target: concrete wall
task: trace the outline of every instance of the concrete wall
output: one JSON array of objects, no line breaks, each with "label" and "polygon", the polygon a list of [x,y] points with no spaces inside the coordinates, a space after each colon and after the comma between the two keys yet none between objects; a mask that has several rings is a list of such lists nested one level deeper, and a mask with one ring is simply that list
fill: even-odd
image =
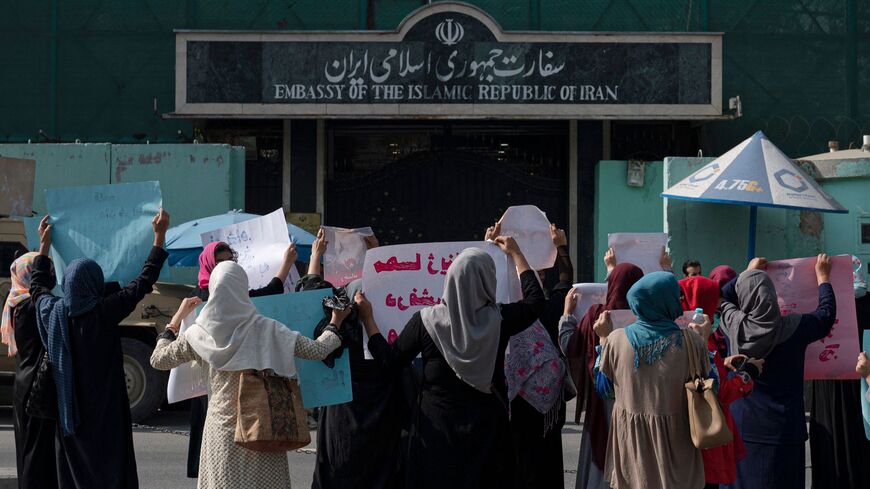
[{"label": "concrete wall", "polygon": [[32,159],[36,161],[36,170],[34,190],[34,211],[38,214],[46,214],[44,189],[103,184],[110,182],[110,164],[112,144],[0,144],[0,156]]},{"label": "concrete wall", "polygon": [[198,218],[243,208],[245,187],[245,164],[244,149],[226,145],[182,144],[123,145],[101,144],[0,144],[0,156],[35,159],[36,163],[36,177],[34,187],[34,210],[38,215],[46,212],[44,194],[45,189],[52,188],[157,180],[161,183],[165,208],[171,213],[175,224]]},{"label": "concrete wall", "polygon": [[607,248],[607,233],[624,232],[662,232],[663,199],[659,196],[663,187],[663,165],[661,161],[650,162],[645,165],[645,181],[643,187],[629,187],[626,183],[627,161],[606,161],[598,162],[595,173],[595,189],[594,232],[595,236],[594,257],[595,280],[601,282],[606,278],[606,269],[603,262],[603,256]]},{"label": "concrete wall", "polygon": [[[0,144],[0,156],[27,158],[36,160],[36,177],[34,185],[34,209],[37,214],[46,214],[44,189],[53,188],[156,180],[161,182],[164,207],[171,213],[173,225],[235,209],[243,209],[245,198],[245,151],[243,147],[232,147],[228,145],[184,144],[119,145],[105,144]],[[197,269],[192,268],[166,267],[161,274],[161,281],[176,283],[194,283]]]}]

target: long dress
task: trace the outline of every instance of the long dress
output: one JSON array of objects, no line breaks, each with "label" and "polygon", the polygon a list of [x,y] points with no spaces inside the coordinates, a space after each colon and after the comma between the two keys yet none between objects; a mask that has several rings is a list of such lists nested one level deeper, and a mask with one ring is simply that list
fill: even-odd
[{"label": "long dress", "polygon": [[[426,330],[418,311],[409,321],[397,340],[391,347],[379,333],[370,337],[369,348],[374,358],[392,367],[407,365],[420,353],[424,361],[423,383],[412,418],[406,488],[448,488],[452,489],[505,488],[513,485],[512,454],[508,422],[506,386],[503,368],[495,368],[493,376],[494,393],[483,393],[459,379],[451,368]],[[544,297],[534,271],[526,271],[520,276],[524,299],[516,303],[500,305],[502,319],[500,337],[495,365],[501,367],[504,363],[504,352],[510,337],[530,326],[542,312]]]},{"label": "long dress", "polygon": [[[812,382],[811,394],[808,400],[810,413],[810,450],[812,461],[812,486],[817,489],[835,488],[854,489],[870,487],[870,445],[870,441],[865,437],[862,423],[860,385],[865,379],[856,380],[817,380]],[[859,339],[863,336],[863,331],[870,329],[870,294],[856,300]]]},{"label": "long dress", "polygon": [[[566,403],[562,400],[558,401],[558,410],[554,423],[549,427],[545,414],[541,414],[522,398],[518,396],[510,402],[510,426],[513,450],[516,459],[515,476],[515,487],[533,489],[564,488],[564,472],[561,430],[566,421]],[[539,318],[540,323],[544,326],[554,346],[558,349],[559,320],[563,312],[565,296],[572,289],[570,284],[558,284],[549,294],[543,312]]]},{"label": "long dress", "polygon": [[[804,402],[804,363],[806,346],[824,337],[831,331],[836,315],[836,305],[833,289],[829,283],[819,285],[819,306],[813,313],[803,314],[796,330],[790,338],[775,347],[766,358],[762,374],[755,380],[752,395],[733,402],[731,409],[736,424],[740,427],[748,454],[737,466],[737,481],[729,486],[738,489],[752,489],[762,487],[770,489],[788,489],[805,486],[805,444],[807,437]],[[724,299],[736,303],[732,281],[722,289]]]},{"label": "long dress", "polygon": [[[190,406],[190,434],[188,443],[187,476],[191,478],[198,478],[199,464],[203,432],[208,406],[208,396],[201,396],[191,399]],[[256,297],[281,294],[284,292],[284,283],[275,276],[266,286],[258,289],[252,289],[249,293],[249,297]],[[195,287],[188,297],[198,297],[205,303],[209,297],[209,291],[207,287]]]},{"label": "long dress", "polygon": [[[684,347],[672,347],[657,361],[650,365],[641,361],[639,368],[634,366],[635,354],[623,328],[610,333],[600,356],[600,372],[612,381],[616,395],[608,439],[605,474],[613,489],[696,489],[704,487],[704,472],[702,456],[691,440],[684,383],[688,373],[688,356]],[[695,343],[696,351],[706,352],[706,347],[699,335],[688,335]]]},{"label": "long dress", "polygon": [[[208,367],[209,405],[205,423],[197,486],[200,489],[257,489],[290,488],[291,483],[286,452],[271,453],[254,451],[235,445],[234,440],[237,417],[240,371],[219,371]],[[151,363],[154,368],[167,370],[191,361],[202,361],[187,340],[182,332],[174,342],[161,337],[152,355]],[[296,342],[294,355],[299,358],[321,360],[340,344],[339,338],[330,332],[315,341],[299,335]]]},{"label": "long dress", "polygon": [[55,467],[55,443],[56,421],[29,417],[25,411],[25,403],[41,358],[45,350],[39,335],[36,319],[35,303],[30,299],[25,299],[14,308],[15,339],[18,349],[16,356],[16,372],[13,387],[13,412],[16,448],[16,457],[19,487],[23,489],[35,488],[44,489],[56,488],[58,484]]},{"label": "long dress", "polygon": [[[99,305],[85,315],[69,318],[69,330],[72,361],[74,368],[74,389],[79,422],[72,436],[63,436],[58,428],[56,453],[59,487],[89,489],[138,488],[138,480],[132,434],[132,425],[124,372],[119,323],[133,311],[138,303],[151,291],[168,254],[163,248],[153,247],[140,275],[122,289],[104,298]],[[50,260],[43,255],[34,259],[31,287],[31,300],[36,303],[40,297],[52,293],[49,287],[53,282]]]},{"label": "long dress", "polygon": [[344,339],[349,345],[348,350],[353,398],[350,402],[321,408],[317,433],[317,456],[313,478],[312,489],[388,489],[402,487],[400,464],[402,429],[406,426],[409,414],[403,395],[400,372],[385,368],[377,361],[364,359],[362,324],[344,334]]}]

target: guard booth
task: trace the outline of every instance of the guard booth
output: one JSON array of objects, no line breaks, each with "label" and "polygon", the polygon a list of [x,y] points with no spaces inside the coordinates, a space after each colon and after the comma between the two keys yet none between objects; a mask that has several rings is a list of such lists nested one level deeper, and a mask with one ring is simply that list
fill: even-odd
[{"label": "guard booth", "polygon": [[245,207],[250,212],[268,212],[282,205],[292,221],[313,226],[320,223],[349,227],[372,226],[383,244],[481,239],[484,231],[510,205],[533,204],[545,211],[551,220],[567,230],[578,280],[590,280],[592,272],[595,163],[607,159],[654,161],[670,155],[690,154],[699,146],[698,121],[730,118],[722,109],[722,35],[713,33],[642,33],[506,32],[484,11],[463,3],[437,2],[414,11],[392,31],[308,31],[292,32],[176,31],[176,110],[165,117],[195,119],[198,138],[248,147]]}]

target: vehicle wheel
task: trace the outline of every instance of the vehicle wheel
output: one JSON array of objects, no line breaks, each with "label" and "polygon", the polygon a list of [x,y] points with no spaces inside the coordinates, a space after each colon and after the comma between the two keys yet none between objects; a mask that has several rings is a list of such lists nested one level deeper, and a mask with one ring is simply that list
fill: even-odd
[{"label": "vehicle wheel", "polygon": [[168,375],[151,367],[150,360],[152,349],[149,345],[132,338],[121,338],[123,354],[123,364],[126,386],[130,405],[132,421],[138,423],[154,414],[165,399]]}]

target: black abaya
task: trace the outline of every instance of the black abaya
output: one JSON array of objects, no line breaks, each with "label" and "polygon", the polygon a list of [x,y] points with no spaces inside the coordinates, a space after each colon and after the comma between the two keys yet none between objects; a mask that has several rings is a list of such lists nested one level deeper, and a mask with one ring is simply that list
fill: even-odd
[{"label": "black abaya", "polygon": [[[63,436],[58,427],[56,453],[59,484],[60,488],[93,489],[139,488],[133,443],[131,416],[125,381],[119,324],[153,288],[168,253],[160,247],[153,247],[140,275],[119,291],[104,298],[98,306],[81,316],[69,318],[68,322],[78,423],[72,436]],[[34,259],[31,296],[34,303],[41,296],[50,294],[51,261],[43,255]]]},{"label": "black abaya", "polygon": [[[41,358],[45,350],[39,335],[36,318],[35,303],[30,299],[25,299],[13,309],[15,327],[14,333],[18,351],[16,355],[16,372],[13,387],[13,417],[15,436],[18,483],[21,489],[49,489],[58,487],[55,465],[55,443],[56,421],[30,417],[25,412],[26,400]],[[50,286],[54,287],[54,280],[50,278]]]},{"label": "black abaya", "polygon": [[511,488],[514,475],[511,468],[514,458],[511,448],[506,399],[506,387],[503,368],[504,352],[510,337],[530,326],[541,314],[544,304],[544,297],[534,271],[526,271],[521,276],[524,299],[517,303],[500,305],[502,320],[498,349],[493,376],[493,393],[483,393],[458,378],[425,329],[419,312],[413,316],[393,345],[388,345],[382,335],[377,334],[369,338],[369,348],[374,358],[388,366],[405,366],[421,353],[424,362],[423,381],[417,408],[413,416],[407,471],[407,488]]},{"label": "black abaya", "polygon": [[[862,419],[860,385],[861,380],[835,380],[813,381],[809,400],[810,418],[810,443],[812,467],[812,481],[814,489],[841,488],[870,488],[870,442],[865,437]],[[856,301],[859,330],[859,338],[863,337],[863,331],[870,328],[870,295],[866,295]]]},{"label": "black abaya", "polygon": [[358,338],[353,338],[349,350],[351,372],[353,399],[350,403],[321,407],[317,435],[317,457],[312,485],[312,489],[386,489],[403,487],[400,475],[400,441],[403,428],[406,424],[408,415],[398,372],[386,369],[373,360],[365,360],[363,355],[361,324]]},{"label": "black abaya", "polygon": [[[566,403],[560,400],[558,415],[552,426],[548,426],[546,415],[539,412],[519,396],[511,400],[510,419],[510,429],[515,459],[515,488],[534,489],[564,488],[564,470],[561,431],[566,419]],[[557,350],[559,320],[563,312],[565,296],[572,290],[570,284],[558,284],[550,293],[539,320],[546,330]]]}]

